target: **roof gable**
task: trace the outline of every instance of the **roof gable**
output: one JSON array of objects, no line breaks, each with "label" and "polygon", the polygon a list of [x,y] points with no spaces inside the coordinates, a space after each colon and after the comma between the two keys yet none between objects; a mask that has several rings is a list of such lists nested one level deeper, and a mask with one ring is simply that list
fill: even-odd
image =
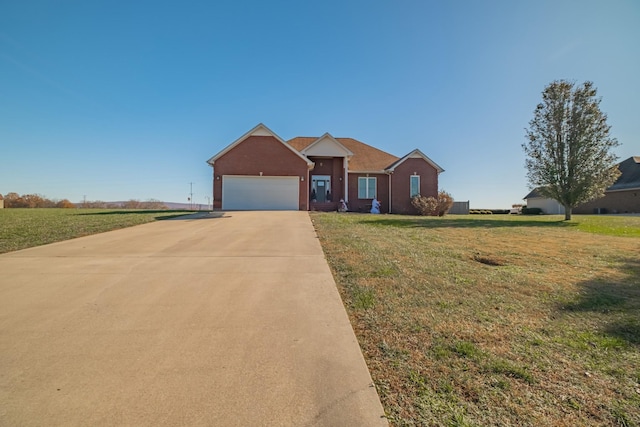
[{"label": "roof gable", "polygon": [[617,165],[621,174],[613,185],[606,190],[608,191],[624,190],[631,189],[640,188],[640,156],[632,156]]},{"label": "roof gable", "polygon": [[327,132],[310,144],[299,151],[306,156],[321,156],[336,157],[345,156],[349,157],[353,156],[353,153]]},{"label": "roof gable", "polygon": [[221,151],[212,157],[206,162],[210,165],[213,166],[216,160],[223,156],[235,147],[240,144],[248,138],[252,136],[272,136],[290,150],[303,160],[309,165],[314,164],[311,162],[297,150],[286,142],[263,124],[259,122],[259,124],[230,144]]},{"label": "roof gable", "polygon": [[351,154],[349,161],[349,172],[384,172],[385,167],[399,158],[397,157],[357,140],[350,138],[334,138],[328,133],[319,138],[315,137],[296,137],[286,142],[294,148],[303,152],[307,152],[308,155],[314,155],[307,151],[314,143],[321,141],[323,137],[328,136],[335,140],[341,146]]},{"label": "roof gable", "polygon": [[417,148],[402,158],[398,157],[352,138],[335,138],[327,132],[320,137],[296,137],[286,142],[264,125],[260,123],[207,161],[209,165],[213,166],[216,160],[223,156],[235,147],[251,136],[272,136],[312,167],[313,163],[307,156],[348,157],[348,172],[388,173],[392,171],[409,158],[420,158],[435,168],[438,174],[445,171]]},{"label": "roof gable", "polygon": [[537,188],[536,188],[532,190],[522,199],[526,200],[532,198],[540,198],[544,197],[539,193],[539,189]]},{"label": "roof gable", "polygon": [[385,170],[392,172],[400,165],[408,159],[413,158],[417,158],[422,159],[435,168],[438,174],[445,171],[438,165],[427,156],[419,150],[416,149],[414,150],[398,160],[386,167]]}]

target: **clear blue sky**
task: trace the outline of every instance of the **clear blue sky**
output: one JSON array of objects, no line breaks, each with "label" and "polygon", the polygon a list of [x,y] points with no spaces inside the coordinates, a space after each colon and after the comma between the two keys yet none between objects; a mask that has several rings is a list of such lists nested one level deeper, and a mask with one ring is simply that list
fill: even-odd
[{"label": "clear blue sky", "polygon": [[372,1],[58,1],[0,0],[0,193],[39,193],[51,198],[102,200],[154,199],[186,203],[192,181],[195,203],[205,203],[211,192],[211,171],[205,161],[261,121],[284,139],[330,133],[336,137],[352,137],[401,157],[417,147],[446,170],[440,176],[440,187],[477,208],[505,208],[521,201],[528,191],[522,147],[525,130],[546,84],[556,79],[593,80],[602,98],[601,108],[608,114],[613,136],[622,144],[616,152],[621,159],[640,154],[640,0],[466,1],[406,0]]}]

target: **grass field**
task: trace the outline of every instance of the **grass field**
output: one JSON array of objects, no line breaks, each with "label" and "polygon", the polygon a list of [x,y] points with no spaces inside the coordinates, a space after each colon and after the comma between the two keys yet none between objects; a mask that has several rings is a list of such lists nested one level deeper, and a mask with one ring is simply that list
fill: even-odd
[{"label": "grass field", "polygon": [[[558,216],[448,216],[443,218],[356,214],[310,213],[392,426],[485,426],[591,425],[640,426],[640,217],[576,216],[569,222]],[[74,209],[0,209],[0,253],[11,251],[187,214],[183,211],[157,211]]]},{"label": "grass field", "polygon": [[158,220],[184,215],[190,212],[161,210],[157,211],[139,210],[66,209],[0,209],[0,253],[8,252],[83,236],[136,225]]},{"label": "grass field", "polygon": [[323,213],[311,213],[312,218],[391,424],[395,426],[540,426],[572,426],[583,425],[640,426],[640,217],[576,216],[568,222],[557,216],[448,216],[443,218]]}]

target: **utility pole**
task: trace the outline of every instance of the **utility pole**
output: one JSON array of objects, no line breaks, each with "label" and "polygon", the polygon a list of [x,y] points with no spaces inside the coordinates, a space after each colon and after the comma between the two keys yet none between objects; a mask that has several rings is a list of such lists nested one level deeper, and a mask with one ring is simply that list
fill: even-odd
[{"label": "utility pole", "polygon": [[189,197],[190,205],[190,210],[193,210],[193,194],[192,187],[193,183],[191,181],[190,183],[190,199]]},{"label": "utility pole", "polygon": [[210,207],[211,201],[211,197],[209,196],[205,196],[205,200],[206,198],[208,202],[207,205],[207,210],[213,210]]}]

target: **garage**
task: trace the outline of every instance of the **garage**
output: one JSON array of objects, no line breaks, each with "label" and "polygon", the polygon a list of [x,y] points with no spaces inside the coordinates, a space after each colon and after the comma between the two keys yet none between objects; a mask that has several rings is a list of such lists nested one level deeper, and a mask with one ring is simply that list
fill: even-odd
[{"label": "garage", "polygon": [[224,175],[222,185],[222,210],[299,210],[299,177],[295,176],[244,176]]}]

